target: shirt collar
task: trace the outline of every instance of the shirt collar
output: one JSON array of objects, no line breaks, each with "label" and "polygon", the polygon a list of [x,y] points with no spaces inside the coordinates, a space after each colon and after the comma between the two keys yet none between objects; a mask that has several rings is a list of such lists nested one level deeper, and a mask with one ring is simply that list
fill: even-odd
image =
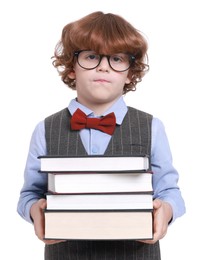
[{"label": "shirt collar", "polygon": [[[120,126],[126,114],[128,109],[124,101],[123,97],[121,97],[106,111],[105,112],[102,116],[104,116],[112,112],[114,112],[114,113],[116,117],[116,123]],[[69,104],[68,107],[68,109],[70,112],[72,116],[73,114],[78,108],[82,110],[87,116],[94,116],[94,115],[93,111],[81,104],[76,100],[78,99],[72,99]]]}]

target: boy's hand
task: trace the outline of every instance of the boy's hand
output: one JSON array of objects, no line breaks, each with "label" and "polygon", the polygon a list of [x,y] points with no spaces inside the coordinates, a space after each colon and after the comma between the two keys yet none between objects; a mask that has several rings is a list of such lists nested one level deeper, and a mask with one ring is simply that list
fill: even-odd
[{"label": "boy's hand", "polygon": [[65,240],[46,240],[44,239],[45,221],[44,214],[44,210],[46,207],[46,201],[45,199],[41,199],[39,200],[33,204],[30,211],[31,217],[33,220],[35,233],[37,237],[45,243],[48,244],[52,244],[62,242]]},{"label": "boy's hand", "polygon": [[153,244],[157,242],[157,241],[161,239],[166,235],[168,227],[168,223],[169,223],[172,217],[172,209],[170,204],[159,199],[155,199],[153,202],[153,206],[154,210],[153,214],[154,222],[154,233],[153,240],[145,240],[139,241],[144,243]]}]

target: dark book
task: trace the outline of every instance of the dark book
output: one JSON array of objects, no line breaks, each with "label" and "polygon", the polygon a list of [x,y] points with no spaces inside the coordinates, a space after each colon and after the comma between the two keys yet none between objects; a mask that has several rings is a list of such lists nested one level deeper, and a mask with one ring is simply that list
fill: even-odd
[{"label": "dark book", "polygon": [[45,210],[45,239],[87,240],[132,240],[153,239],[153,220],[152,211],[84,211],[51,211]]},{"label": "dark book", "polygon": [[41,166],[40,167],[40,171],[45,172],[103,172],[113,172],[111,171],[121,172],[126,171],[124,172],[132,171],[136,172],[137,171],[145,171],[150,170],[150,162],[148,156],[79,156],[72,157],[70,156],[39,156]]},{"label": "dark book", "polygon": [[70,173],[48,173],[48,191],[55,193],[69,193],[73,194],[78,193],[122,193],[149,192],[153,192],[152,181],[152,172],[124,172],[118,173],[114,172],[100,173],[74,173],[68,172]]},{"label": "dark book", "polygon": [[50,210],[149,210],[153,209],[153,199],[151,193],[139,193],[141,194],[136,193],[126,194],[128,193],[120,194],[101,194],[103,193],[97,194],[57,194],[59,195],[49,193],[46,194],[47,204],[47,209]]}]

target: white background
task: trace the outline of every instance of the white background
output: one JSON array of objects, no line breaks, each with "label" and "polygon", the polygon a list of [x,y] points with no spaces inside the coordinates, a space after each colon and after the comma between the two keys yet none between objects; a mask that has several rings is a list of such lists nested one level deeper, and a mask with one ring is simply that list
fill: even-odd
[{"label": "white background", "polygon": [[23,0],[8,0],[0,2],[0,92],[1,132],[0,136],[1,152],[1,208],[0,219],[1,241],[0,259],[43,260],[44,244],[35,237],[32,225],[26,222],[17,214],[16,209],[19,193],[23,183],[23,173],[31,135],[36,124],[46,116],[65,107],[71,98],[75,96],[75,92],[68,89],[61,81],[56,71],[51,64],[51,57],[64,25],[91,12],[100,10],[121,15],[147,36],[149,44],[149,58],[150,70],[138,87],[136,93],[128,93],[125,99],[128,104],[153,114],[164,122],[172,151],[175,166],[180,174],[179,184],[186,203],[187,213],[176,221],[170,228],[166,236],[161,242],[162,260],[203,259],[204,255],[204,217],[202,211],[204,211],[204,151],[205,147],[204,134],[204,89],[205,85],[204,74],[205,43],[204,30],[205,19],[203,4],[204,0],[176,0],[172,1],[160,0],[136,0],[114,1],[108,0],[100,1],[88,0],[84,1],[52,0],[48,1],[38,0],[33,1]]}]

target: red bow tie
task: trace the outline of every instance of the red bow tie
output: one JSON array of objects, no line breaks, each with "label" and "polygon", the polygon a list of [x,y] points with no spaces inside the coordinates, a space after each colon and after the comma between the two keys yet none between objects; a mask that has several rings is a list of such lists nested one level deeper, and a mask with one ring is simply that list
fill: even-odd
[{"label": "red bow tie", "polygon": [[110,135],[112,135],[114,132],[116,124],[116,120],[115,115],[113,112],[101,118],[88,118],[84,112],[79,109],[77,109],[73,115],[71,119],[71,129],[74,130],[79,130],[84,128],[88,128],[97,129],[106,133]]}]

